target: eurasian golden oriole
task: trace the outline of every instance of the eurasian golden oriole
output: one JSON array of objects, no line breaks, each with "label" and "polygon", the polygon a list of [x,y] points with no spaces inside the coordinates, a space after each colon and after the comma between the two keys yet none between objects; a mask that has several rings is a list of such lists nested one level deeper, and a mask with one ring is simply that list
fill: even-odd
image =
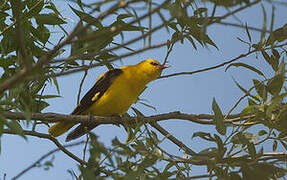
[{"label": "eurasian golden oriole", "polygon": [[[92,115],[105,117],[110,116],[121,115],[125,113],[129,108],[137,99],[137,98],[144,90],[147,84],[152,81],[159,77],[163,69],[167,68],[169,66],[162,65],[157,61],[152,59],[148,59],[141,62],[135,65],[125,66],[118,69],[114,69],[110,70],[99,77],[93,87],[87,92],[78,105],[71,114],[74,115],[86,115],[90,114]],[[75,125],[78,123],[57,122],[57,123],[50,127],[49,130],[50,135],[56,137],[62,135]],[[78,138],[97,126],[93,123],[93,127],[86,124],[81,124],[70,133],[69,133],[65,141],[69,141]]]}]

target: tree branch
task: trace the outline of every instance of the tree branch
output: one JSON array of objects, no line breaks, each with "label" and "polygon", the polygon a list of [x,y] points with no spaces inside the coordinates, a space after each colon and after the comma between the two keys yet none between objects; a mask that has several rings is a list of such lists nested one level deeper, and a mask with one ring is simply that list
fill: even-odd
[{"label": "tree branch", "polygon": [[[30,69],[24,68],[14,75],[3,82],[0,86],[0,94],[1,94],[8,89],[12,88],[13,87],[22,79],[26,78],[26,76],[49,62],[54,55],[63,47],[71,42],[77,34],[88,28],[88,27],[92,25],[90,23],[85,26],[81,28],[79,28],[81,23],[79,22],[73,30],[65,40],[57,45],[45,55],[40,58],[39,59],[37,63],[32,65]],[[106,11],[100,14],[97,19],[99,21],[110,15],[114,12],[120,8],[126,7],[130,3],[139,1],[141,0],[131,0],[129,1],[120,1]]]},{"label": "tree branch", "polygon": [[[251,54],[263,50],[261,49],[255,49],[253,50],[248,52],[240,55],[228,61],[226,61],[220,64],[206,68],[200,69],[195,71],[187,72],[183,72],[175,73],[159,77],[162,78],[166,78],[175,76],[184,75],[190,75],[207,71],[216,69],[224,66],[240,59],[244,57],[246,57]],[[276,48],[279,48],[287,45],[287,43],[284,43],[279,45],[266,48],[262,49],[265,50]]]},{"label": "tree branch", "polygon": [[[23,170],[11,179],[14,180],[16,180],[17,179],[26,173],[30,170],[36,167],[37,167],[38,164],[46,158],[51,155],[61,150],[60,148],[56,148],[56,149],[50,151],[42,156],[36,161],[32,164]],[[81,144],[85,143],[85,141],[82,141],[78,142],[62,146],[66,148],[80,145]]]},{"label": "tree branch", "polygon": [[[37,137],[50,140],[51,141],[62,151],[70,157],[76,161],[81,164],[85,164],[86,166],[87,162],[84,161],[79,158],[66,149],[63,145],[61,145],[57,139],[47,134],[40,133],[36,132],[23,130],[23,132],[25,135]],[[2,133],[3,132],[4,134],[8,134],[19,135],[15,132],[7,129],[3,129]]]},{"label": "tree branch", "polygon": [[[104,117],[94,116],[92,120],[98,124],[125,124],[129,123],[134,124],[137,120],[141,120],[147,123],[151,123],[161,121],[174,119],[191,121],[192,122],[204,125],[214,125],[214,115],[204,114],[190,114],[182,113],[177,111],[173,112],[144,117],[122,117],[124,118],[116,117]],[[91,119],[88,115],[68,115],[52,113],[32,113],[30,118],[33,120],[38,120],[49,123],[57,122],[90,123]],[[3,112],[0,112],[1,115],[8,119],[13,120],[25,120],[26,118],[25,113],[17,112],[12,112],[7,111]],[[249,119],[254,117],[254,115],[247,115],[243,117],[241,114],[234,114],[226,117],[225,123],[233,124],[235,122],[244,120]]]},{"label": "tree branch", "polygon": [[156,123],[151,123],[151,126],[158,130],[158,131],[171,141],[186,152],[188,154],[192,156],[197,154],[195,153],[197,152],[195,152],[188,147],[183,143],[173,136],[167,131],[158,124]]},{"label": "tree branch", "polygon": [[[221,25],[230,26],[237,27],[245,29],[245,25],[238,24],[229,22],[218,22],[217,24]],[[252,27],[248,26],[248,29],[251,30],[259,32],[262,32],[262,29],[254,27]],[[265,31],[268,33],[270,33],[270,31],[268,30]]]}]

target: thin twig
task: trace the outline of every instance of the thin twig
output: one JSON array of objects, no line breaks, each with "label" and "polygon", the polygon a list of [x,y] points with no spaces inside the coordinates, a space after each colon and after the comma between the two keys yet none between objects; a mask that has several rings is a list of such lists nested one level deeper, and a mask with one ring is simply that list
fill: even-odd
[{"label": "thin twig", "polygon": [[1,4],[0,9],[1,9],[7,4],[8,0],[6,0],[2,3],[4,4]]},{"label": "thin twig", "polygon": [[[122,118],[118,117],[106,117],[94,116],[92,122],[90,116],[86,115],[68,115],[52,113],[31,113],[30,120],[39,120],[43,122],[51,123],[56,122],[62,122],[85,123],[91,123],[96,122],[98,124],[123,124],[128,123],[133,124],[138,120],[137,117],[126,117]],[[214,115],[206,114],[192,114],[182,113],[177,111],[173,112],[144,117],[141,118],[141,120],[147,123],[151,123],[156,122],[176,119],[179,120],[191,121],[191,122],[200,124],[205,125],[215,125],[214,119]],[[4,111],[5,112],[0,112],[1,115],[6,118],[12,120],[26,120],[25,113]],[[241,114],[235,114],[228,116],[224,122],[231,124],[235,122],[244,120],[256,117],[252,114],[243,116],[243,118]]]},{"label": "thin twig", "polygon": [[[66,45],[71,43],[71,42],[77,34],[85,30],[93,24],[89,23],[85,26],[81,28],[79,28],[81,24],[80,22],[79,22],[74,29],[66,39],[62,42],[57,45],[51,50],[44,55],[45,56],[40,57],[36,64],[32,64],[34,65],[28,70],[24,68],[14,75],[3,82],[0,86],[0,94],[1,94],[8,89],[13,87],[22,79],[26,78],[26,76],[33,72],[35,70],[42,67],[44,65],[49,63],[51,59],[60,49]],[[106,11],[100,14],[97,19],[99,21],[107,17],[120,8],[126,7],[128,4],[139,1],[140,0],[132,0],[128,1],[120,1]]]},{"label": "thin twig", "polygon": [[[218,22],[217,24],[229,26],[237,27],[245,29],[246,28],[245,25],[238,24],[229,22]],[[254,27],[252,27],[248,26],[248,29],[251,30],[259,32],[262,32],[262,29]],[[265,31],[268,33],[270,33],[270,31],[268,30]]]},{"label": "thin twig", "polygon": [[245,9],[257,4],[257,3],[261,2],[261,0],[258,0],[254,1],[245,5],[246,6],[242,6],[237,9],[236,9],[233,11],[227,13],[223,16],[222,16],[219,18],[215,20],[208,23],[209,25],[212,24],[220,22],[222,19],[226,19],[226,18],[235,14],[243,10],[245,10]]},{"label": "thin twig", "polygon": [[151,123],[151,126],[155,128],[156,129],[167,138],[170,140],[179,147],[184,150],[187,154],[192,155],[196,155],[196,152],[195,152],[188,147],[176,138],[173,136],[167,131],[158,124],[156,123]]},{"label": "thin twig", "polygon": [[[148,4],[149,2],[149,14],[150,14],[148,19],[149,21],[149,31],[151,31],[152,27],[152,13],[151,15],[152,9],[152,0],[149,0]],[[152,33],[149,33],[148,40],[148,47],[152,46],[151,45]]]},{"label": "thin twig", "polygon": [[[76,161],[81,164],[86,164],[88,163],[84,161],[79,158],[66,149],[63,145],[61,145],[57,139],[47,134],[46,134],[35,132],[23,130],[23,132],[25,135],[37,137],[47,139],[51,141],[63,152],[70,157]],[[18,135],[18,133],[7,129],[3,129],[2,133],[3,132],[5,134],[9,134]]]},{"label": "thin twig", "polygon": [[[261,140],[254,144],[255,146],[260,144],[264,142],[269,139],[270,136],[272,132],[272,130],[270,130],[267,136]],[[232,155],[231,152],[232,152],[231,149],[227,155],[229,155],[226,157],[231,157],[237,154],[238,154],[244,150],[247,150],[247,146],[246,148],[243,148],[238,151],[233,153]]]},{"label": "thin twig", "polygon": [[235,104],[228,112],[224,117],[224,119],[226,119],[238,105],[244,98],[249,96],[249,93],[256,87],[254,86],[252,87],[241,97],[239,99]]},{"label": "thin twig", "polygon": [[88,73],[88,69],[84,71],[84,74],[82,80],[81,80],[79,89],[77,99],[77,106],[80,102],[80,97],[82,89],[82,87],[86,78]]},{"label": "thin twig", "polygon": [[198,175],[189,177],[188,179],[196,179],[207,178],[216,176],[216,174],[207,174],[203,175]]},{"label": "thin twig", "polygon": [[[38,7],[43,0],[39,0],[36,4],[35,2],[35,5],[31,7],[27,13],[24,15],[26,16],[30,14],[34,9]],[[4,28],[3,29],[0,33],[0,36],[16,24],[16,20],[11,23],[11,24]],[[0,9],[2,9],[8,1],[9,0],[5,0],[5,1],[0,7]]]},{"label": "thin twig", "polygon": [[86,138],[85,145],[83,151],[83,161],[85,161],[87,149],[88,144],[89,140],[89,136],[87,133]]},{"label": "thin twig", "polygon": [[[91,65],[82,67],[68,71],[58,73],[50,74],[43,76],[39,75],[35,75],[25,78],[27,80],[33,80],[45,78],[56,77],[63,76],[77,72],[85,71],[85,70],[100,66],[101,65],[103,65],[103,63],[96,63]],[[112,58],[107,62],[113,62],[119,59],[130,56],[141,53],[148,50],[153,49],[159,48],[166,45],[171,42],[166,42],[162,43],[159,44],[155,45],[154,45],[150,47],[146,47],[135,51],[118,56],[114,58]],[[74,59],[74,56],[73,58],[69,58],[69,60]],[[87,56],[85,55],[84,55],[85,57]],[[87,55],[90,56],[92,55]]]},{"label": "thin twig", "polygon": [[[175,76],[184,75],[190,75],[207,71],[216,69],[224,66],[240,59],[254,53],[263,50],[261,49],[253,49],[255,50],[250,51],[247,53],[242,54],[228,61],[226,61],[220,64],[206,68],[200,69],[195,71],[187,72],[182,72],[170,74],[168,75],[162,76],[159,78],[167,78]],[[266,50],[275,48],[279,48],[287,45],[287,43],[284,43],[276,46],[265,48],[263,49]]]},{"label": "thin twig", "polygon": [[[155,142],[150,132],[146,123],[144,123],[145,128],[148,134],[148,135],[152,141],[152,142],[156,148],[157,148],[161,151],[168,155],[172,161],[174,157],[174,156],[168,153],[160,147],[159,146],[157,142]],[[178,164],[174,161],[171,162],[176,166],[176,167],[181,175],[184,176],[184,175],[181,169]],[[146,147],[147,151],[150,151],[147,149]]]},{"label": "thin twig", "polygon": [[[32,164],[23,170],[11,179],[14,180],[15,180],[22,176],[22,175],[26,173],[37,166],[42,161],[49,156],[61,150],[59,149],[61,148],[57,148],[55,149],[50,151],[42,156],[36,161]],[[70,147],[77,146],[84,143],[84,141],[79,141],[81,142],[71,143],[73,144],[64,145],[63,147],[67,148]]]},{"label": "thin twig", "polygon": [[163,66],[164,65],[167,63],[167,60],[170,54],[173,49],[175,42],[173,42],[168,49],[166,56],[164,60]]}]

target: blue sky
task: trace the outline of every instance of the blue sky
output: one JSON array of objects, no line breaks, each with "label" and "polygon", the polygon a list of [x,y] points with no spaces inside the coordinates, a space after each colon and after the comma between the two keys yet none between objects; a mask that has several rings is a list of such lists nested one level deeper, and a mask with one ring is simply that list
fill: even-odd
[{"label": "blue sky", "polygon": [[[146,115],[150,115],[175,111],[180,111],[186,113],[204,113],[208,114],[212,113],[211,105],[213,96],[225,114],[243,94],[234,84],[232,77],[236,79],[241,85],[247,89],[251,87],[253,78],[259,78],[257,74],[241,68],[232,67],[226,73],[223,68],[188,76],[180,76],[157,80],[149,84],[147,89],[140,97],[149,101],[149,103],[157,108],[157,112],[138,104],[134,105]],[[207,48],[202,47],[198,44],[198,50],[195,50],[191,44],[187,41],[183,44],[177,43],[169,58],[169,63],[171,68],[166,69],[163,74],[170,74],[175,72],[192,71],[222,63],[248,51],[248,46],[237,40],[237,37],[247,40],[248,39],[244,29],[220,25],[215,24],[208,28],[208,33],[210,37],[217,45],[219,50],[210,46]],[[1,139],[0,172],[0,180],[6,172],[8,180],[9,179],[31,164],[43,155],[56,147],[53,143],[47,140],[31,137],[26,141],[21,137],[9,135],[4,135]],[[72,111],[76,104],[78,89],[83,73],[78,73],[58,78],[62,97],[49,101],[50,105],[45,112],[50,112],[68,114]],[[191,139],[193,133],[199,131],[207,131],[215,134],[215,127],[199,125],[189,122],[174,120],[159,123],[176,137],[197,152],[211,145],[196,138]],[[55,153],[54,167],[48,171],[44,171],[43,168],[35,168],[24,175],[19,179],[23,180],[38,179],[46,180],[54,178],[57,179],[72,179],[67,170],[73,170],[78,172],[76,162],[61,152]],[[118,137],[123,143],[127,135],[123,128],[111,125],[103,125],[93,130],[94,133],[98,135],[101,142],[108,146],[113,138]],[[114,63],[115,67],[120,67],[126,65],[135,64],[145,59],[153,58],[162,62],[166,54],[166,46],[123,59],[123,61]],[[255,27],[261,28],[263,23],[262,9],[260,4],[240,12],[237,16],[242,22]],[[69,32],[78,20],[78,19],[67,6],[68,3],[76,7],[76,4],[66,1],[53,1],[61,13],[72,20],[65,26]],[[271,70],[258,53],[258,60],[254,54],[240,60],[240,62],[245,62],[252,65],[266,73],[268,77],[271,76]],[[98,76],[108,69],[101,67],[90,70],[82,90],[82,97],[94,83]],[[285,25],[287,16],[286,7],[280,7],[276,6],[274,29],[278,28]],[[182,155],[182,153],[177,146],[173,145],[170,141],[166,140],[161,146],[169,152]],[[165,41],[168,35],[164,30],[153,35],[152,42],[157,43]],[[69,148],[74,153],[82,157],[83,146]],[[271,19],[271,5],[266,3],[265,5],[269,24]],[[46,94],[57,94],[55,88],[50,84],[45,91]],[[250,31],[255,42],[260,41],[260,33]],[[217,15],[224,15],[227,11],[223,8],[219,8]],[[47,127],[38,127],[37,130],[47,134]],[[226,20],[230,22],[240,23],[233,16]],[[55,36],[51,41],[59,39],[61,34],[56,31]],[[133,45],[132,47],[136,49],[142,47],[142,42]],[[201,173],[203,169],[195,168],[194,175]],[[155,18],[153,22],[154,27],[159,22],[159,18]],[[245,101],[238,106],[240,111],[245,105]],[[65,135],[58,139],[64,144]],[[141,35],[138,32],[135,36]]]}]

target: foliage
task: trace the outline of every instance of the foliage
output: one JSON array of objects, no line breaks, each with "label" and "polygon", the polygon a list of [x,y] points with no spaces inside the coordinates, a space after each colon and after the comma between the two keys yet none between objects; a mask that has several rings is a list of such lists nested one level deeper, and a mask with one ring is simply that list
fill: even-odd
[{"label": "foliage", "polygon": [[[64,17],[53,2],[48,0],[17,0],[0,2],[0,65],[1,69],[0,86],[0,135],[7,134],[18,134],[25,138],[29,135],[47,138],[57,144],[57,140],[35,131],[35,126],[48,125],[48,121],[33,119],[35,113],[42,113],[49,105],[47,99],[59,98],[60,88],[56,77],[104,65],[109,68],[113,68],[113,62],[132,55],[151,49],[167,46],[168,50],[167,58],[175,43],[190,43],[195,50],[204,47],[214,47],[218,49],[217,42],[213,41],[207,30],[212,24],[216,24],[248,7],[260,4],[260,1],[242,0],[225,1],[221,0],[204,0],[198,2],[208,5],[203,7],[197,6],[197,2],[180,0],[159,2],[139,1],[102,1],[86,4],[80,0],[70,3],[78,6],[69,5],[70,9],[79,19],[74,29],[70,33],[65,30],[70,24],[69,17]],[[247,69],[260,76],[255,79],[250,79],[254,84],[246,90],[235,78],[234,83],[244,94],[235,105],[227,114],[223,114],[219,104],[213,98],[212,107],[214,115],[211,122],[217,132],[193,132],[192,138],[199,138],[211,144],[198,153],[191,153],[174,137],[159,130],[165,137],[162,139],[158,137],[158,133],[150,130],[154,123],[147,124],[140,120],[145,117],[138,109],[133,109],[138,122],[131,126],[126,126],[128,136],[126,143],[114,138],[111,148],[100,143],[95,135],[90,133],[88,162],[78,165],[80,176],[75,172],[69,172],[78,179],[104,179],[108,177],[115,179],[177,179],[207,177],[216,177],[220,179],[277,179],[286,175],[287,143],[287,105],[284,101],[287,94],[287,90],[285,86],[286,76],[286,54],[287,24],[277,29],[273,29],[273,15],[270,30],[268,32],[265,8],[261,6],[264,19],[260,39],[256,40],[249,32],[253,29],[247,26],[239,26],[245,30],[246,40],[237,38],[248,47],[248,52],[218,66],[204,69],[199,72],[215,69],[226,65],[225,71],[232,71],[234,67]],[[271,75],[246,62],[235,62],[246,56],[256,53],[260,62],[268,64],[272,71]],[[161,143],[168,139],[181,148],[184,157],[179,157],[161,148]],[[147,41],[158,30],[169,32],[168,36],[163,37],[162,43],[154,45]],[[26,119],[9,118],[5,117],[3,112],[23,112]],[[197,176],[192,175],[194,166],[205,166],[208,174]],[[156,15],[161,18],[161,23],[155,27],[150,27],[145,18],[152,18]],[[48,86],[55,86],[59,94],[46,94],[44,89]],[[54,158],[40,166],[47,170],[53,168]],[[130,45],[141,40],[144,41],[145,46],[136,50]],[[217,6],[227,8],[229,13],[217,16]],[[248,102],[244,109],[238,109],[237,105],[245,98]],[[268,153],[266,145],[267,141],[272,142],[272,148],[274,152]],[[248,131],[255,126],[257,133]],[[242,112],[238,114],[232,114],[234,109]],[[136,31],[140,36],[131,39]],[[138,13],[137,9],[144,9],[144,12]],[[123,118],[132,118],[127,113]],[[155,108],[145,103],[140,102],[148,107]],[[54,33],[54,28],[61,33]],[[171,76],[184,75],[180,73]]]}]

